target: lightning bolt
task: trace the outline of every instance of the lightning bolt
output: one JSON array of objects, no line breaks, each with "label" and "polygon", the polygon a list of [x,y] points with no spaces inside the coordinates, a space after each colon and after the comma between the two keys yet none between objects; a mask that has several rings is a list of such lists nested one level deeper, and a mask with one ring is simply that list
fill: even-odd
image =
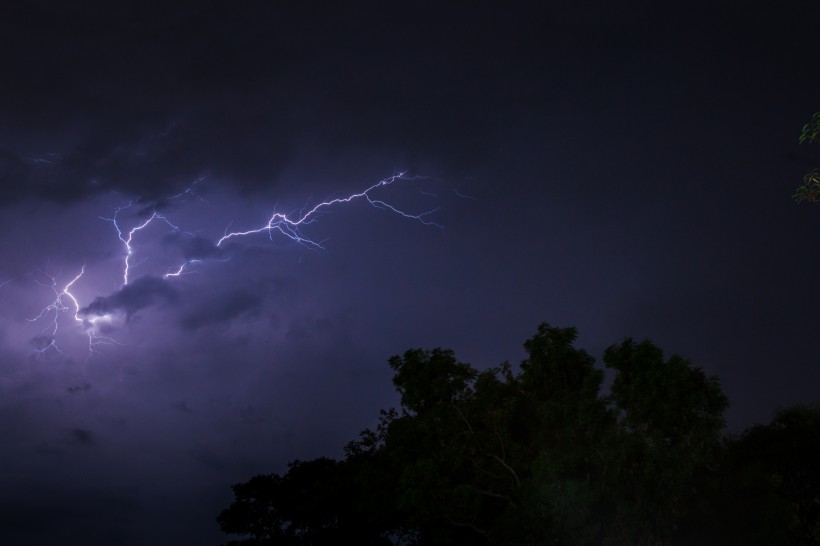
[{"label": "lightning bolt", "polygon": [[187,265],[200,262],[203,260],[197,259],[193,259],[187,261],[183,263],[175,270],[170,271],[164,274],[162,278],[166,279],[175,277],[179,277],[184,274],[184,270]]},{"label": "lightning bolt", "polygon": [[388,186],[399,180],[416,180],[422,177],[407,177],[403,172],[382,180],[362,191],[342,198],[337,198],[321,202],[306,212],[301,214],[295,218],[291,218],[282,213],[274,212],[266,224],[260,227],[243,231],[227,232],[217,241],[216,246],[220,247],[224,241],[237,237],[241,237],[266,232],[272,237],[272,232],[276,231],[296,242],[305,246],[322,249],[322,245],[303,235],[300,230],[301,226],[311,223],[320,212],[335,205],[347,203],[357,200],[364,199],[374,207],[388,210],[406,218],[416,220],[426,225],[431,225],[441,228],[442,226],[432,221],[426,219],[426,217],[436,212],[437,208],[418,214],[411,214],[403,211],[381,200],[374,199],[370,194],[379,188]]},{"label": "lightning bolt", "polygon": [[44,275],[50,279],[51,285],[35,281],[42,286],[51,288],[55,296],[54,300],[35,317],[27,320],[31,322],[36,322],[53,313],[53,317],[49,325],[41,333],[48,336],[48,343],[43,347],[34,351],[43,354],[51,350],[64,354],[56,340],[59,327],[59,317],[61,313],[70,311],[73,306],[74,312],[73,317],[88,338],[88,353],[86,361],[96,352],[95,347],[101,344],[120,343],[112,338],[98,335],[95,330],[95,324],[107,317],[99,316],[89,319],[85,319],[80,316],[80,305],[75,295],[71,293],[70,289],[85,274],[85,265],[83,265],[79,273],[66,284],[62,289],[58,288],[56,278],[43,272]]},{"label": "lightning bolt", "polygon": [[[213,244],[217,249],[232,240],[264,233],[272,240],[277,233],[300,245],[317,250],[324,248],[321,242],[317,242],[303,233],[302,228],[316,221],[330,208],[362,200],[375,207],[427,226],[443,227],[428,217],[440,209],[435,208],[419,213],[410,213],[375,196],[378,191],[398,182],[420,180],[426,177],[408,176],[403,172],[381,180],[359,192],[323,201],[306,210],[290,215],[274,211],[265,224],[239,231],[227,231],[231,224],[223,231],[223,235]],[[42,332],[48,339],[48,343],[36,352],[43,353],[52,350],[63,353],[56,341],[59,325],[59,315],[73,310],[74,321],[88,338],[88,359],[96,352],[95,347],[101,344],[120,343],[112,338],[98,334],[98,323],[110,319],[108,315],[85,316],[77,298],[70,290],[85,274],[85,264],[78,274],[60,289],[55,277],[42,273],[51,280],[50,284],[38,282],[41,286],[49,287],[54,293],[54,300],[35,317],[27,320],[34,322],[52,317]],[[115,208],[111,217],[98,217],[113,226],[117,236],[123,247],[122,268],[122,286],[128,285],[133,269],[145,261],[147,257],[134,263],[136,240],[139,234],[154,223],[163,223],[173,232],[182,232],[181,228],[156,209],[145,219],[128,228],[123,227],[120,216],[122,212],[134,206],[134,201]],[[185,260],[178,266],[167,271],[163,278],[174,279],[189,273],[188,266],[205,260],[199,258]],[[195,194],[193,187],[200,179],[184,191],[165,200],[183,199]]]},{"label": "lightning bolt", "polygon": [[131,207],[133,203],[115,209],[113,218],[99,217],[101,219],[112,223],[117,233],[119,239],[125,247],[125,254],[123,270],[123,286],[128,285],[129,273],[132,266],[130,261],[134,251],[131,245],[134,235],[149,226],[155,220],[159,220],[164,222],[174,230],[179,230],[179,228],[173,224],[164,216],[155,211],[152,214],[147,220],[127,231],[127,236],[120,226],[118,220],[118,216],[121,211]]},{"label": "lightning bolt", "polygon": [[[273,240],[274,233],[278,233],[303,246],[319,250],[324,248],[322,244],[304,235],[301,228],[315,221],[322,212],[334,206],[348,203],[358,200],[366,200],[373,207],[389,211],[405,218],[418,221],[427,226],[444,227],[427,218],[440,209],[436,208],[417,214],[411,214],[392,205],[383,200],[374,198],[371,194],[398,181],[412,181],[425,179],[419,176],[409,177],[403,172],[379,181],[364,190],[344,197],[327,200],[319,203],[306,211],[302,211],[294,217],[278,212],[273,212],[266,224],[245,230],[229,232],[227,227],[214,245],[218,248],[231,239],[265,233]],[[154,210],[148,218],[127,231],[120,226],[119,213],[133,206],[132,202],[117,208],[111,218],[99,217],[114,226],[118,237],[125,249],[123,264],[123,286],[128,284],[131,269],[145,260],[132,264],[131,259],[134,254],[132,243],[135,235],[156,221],[164,222],[174,231],[182,231],[165,216]],[[170,269],[162,277],[166,279],[179,277],[186,273],[186,268],[192,264],[202,262],[200,258],[185,261],[175,268]],[[173,196],[169,200],[178,199],[195,194],[193,186],[178,194]]]}]

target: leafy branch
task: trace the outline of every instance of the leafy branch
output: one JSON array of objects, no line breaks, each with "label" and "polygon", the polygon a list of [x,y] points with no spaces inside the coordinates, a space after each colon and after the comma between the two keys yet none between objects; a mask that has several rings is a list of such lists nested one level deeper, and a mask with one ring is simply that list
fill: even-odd
[{"label": "leafy branch", "polygon": [[[803,182],[796,190],[793,196],[794,200],[798,203],[805,201],[810,202],[814,202],[820,199],[820,171],[816,168],[808,172],[803,178]],[[815,112],[811,118],[803,127],[799,139],[799,144],[808,143],[812,143],[820,140],[820,112]]]},{"label": "leafy branch", "polygon": [[798,204],[804,201],[813,202],[817,201],[820,196],[820,171],[816,168],[810,171],[804,176],[803,183],[797,188],[793,197]]},{"label": "leafy branch", "polygon": [[799,143],[802,144],[808,142],[810,143],[816,141],[820,135],[820,112],[816,112],[812,117],[810,121],[803,126],[799,139]]}]

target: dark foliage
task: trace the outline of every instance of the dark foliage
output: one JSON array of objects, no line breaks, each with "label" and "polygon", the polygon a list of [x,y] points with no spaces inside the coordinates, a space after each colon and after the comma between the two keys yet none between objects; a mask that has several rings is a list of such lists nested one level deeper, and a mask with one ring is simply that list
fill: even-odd
[{"label": "dark foliage", "polygon": [[616,373],[609,396],[600,393],[604,375],[587,353],[575,347],[576,330],[542,324],[525,345],[528,356],[516,369],[508,363],[481,372],[457,360],[451,350],[411,350],[389,359],[402,408],[382,411],[376,430],[367,429],[346,446],[344,460],[321,459],[292,463],[286,475],[264,475],[234,486],[235,502],[217,518],[224,532],[246,537],[229,545],[297,545],[352,544],[453,545],[470,544],[513,545],[820,544],[820,406],[801,406],[780,411],[770,425],[755,427],[737,439],[722,440],[723,413],[729,404],[716,379],[677,355],[664,360],[662,351],[648,341],[637,343],[630,339],[606,349],[603,362]]},{"label": "dark foliage", "polygon": [[[793,196],[796,202],[800,203],[804,201],[815,203],[820,197],[820,170],[814,168],[805,175],[802,184],[797,187]],[[816,112],[807,123],[803,126],[799,139],[800,144],[811,143],[820,141],[820,112]]]}]

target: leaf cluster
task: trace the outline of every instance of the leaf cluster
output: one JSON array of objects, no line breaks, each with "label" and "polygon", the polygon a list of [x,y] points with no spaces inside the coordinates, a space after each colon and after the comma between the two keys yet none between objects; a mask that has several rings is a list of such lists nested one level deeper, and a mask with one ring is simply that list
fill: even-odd
[{"label": "leaf cluster", "polygon": [[[603,362],[615,374],[610,392],[602,393],[604,374],[589,354],[575,346],[577,330],[541,324],[524,346],[528,356],[516,366],[509,363],[481,371],[456,359],[453,351],[413,349],[389,359],[402,407],[381,411],[376,429],[367,429],[345,447],[345,459],[293,462],[285,475],[258,476],[234,487],[235,500],[218,518],[224,532],[245,537],[229,545],[317,545],[342,543],[380,545],[598,545],[735,544],[739,535],[749,544],[820,544],[820,479],[815,462],[820,459],[820,406],[782,411],[771,425],[750,430],[740,438],[728,440],[721,437],[728,400],[717,379],[678,355],[667,358],[652,342],[627,339],[606,349]],[[752,523],[743,514],[759,514]]]},{"label": "leaf cluster", "polygon": [[[802,184],[798,186],[793,195],[793,198],[798,204],[804,201],[812,203],[820,199],[820,172],[816,167],[804,175]],[[820,137],[820,112],[816,112],[807,123],[803,126],[799,139],[800,144],[817,142]]]}]

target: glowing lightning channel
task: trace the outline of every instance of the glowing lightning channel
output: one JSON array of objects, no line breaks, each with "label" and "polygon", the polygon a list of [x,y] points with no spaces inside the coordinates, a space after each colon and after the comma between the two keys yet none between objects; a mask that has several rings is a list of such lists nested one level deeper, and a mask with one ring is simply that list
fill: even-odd
[{"label": "glowing lightning channel", "polygon": [[[51,288],[56,298],[35,317],[27,320],[34,323],[54,311],[54,316],[50,326],[43,330],[43,333],[49,332],[49,340],[46,346],[36,350],[40,355],[51,349],[63,354],[62,350],[57,343],[56,338],[59,327],[59,316],[61,312],[70,311],[72,305],[74,309],[74,319],[83,329],[88,339],[88,347],[89,351],[86,361],[96,352],[95,347],[100,344],[120,344],[110,337],[98,335],[94,330],[94,324],[106,316],[100,316],[87,320],[80,317],[80,305],[75,296],[70,291],[71,287],[85,274],[85,265],[83,265],[80,272],[60,290],[58,289],[56,279],[47,274],[51,281],[50,286],[36,281],[39,285]],[[70,300],[70,306],[65,300]]]},{"label": "glowing lightning channel", "polygon": [[174,230],[179,230],[179,228],[169,221],[167,218],[155,211],[152,214],[147,220],[128,231],[125,237],[123,231],[120,227],[118,221],[118,216],[121,211],[131,207],[134,203],[129,204],[115,209],[113,217],[109,218],[100,217],[100,219],[111,222],[117,231],[118,237],[124,245],[126,250],[123,271],[123,286],[128,284],[129,271],[132,265],[130,261],[133,251],[131,244],[133,238],[136,233],[149,226],[156,219],[161,220],[168,224]]},{"label": "glowing lightning channel", "polygon": [[175,271],[170,271],[164,274],[163,277],[165,279],[183,276],[185,267],[190,264],[197,263],[203,261],[200,259],[192,259],[182,263]]},{"label": "glowing lightning channel", "polygon": [[406,218],[415,220],[427,225],[431,225],[441,228],[441,225],[425,218],[439,209],[437,208],[418,214],[411,214],[403,211],[381,200],[374,199],[370,194],[376,189],[388,186],[398,180],[415,180],[422,177],[406,177],[404,172],[382,180],[362,191],[342,198],[337,198],[319,203],[305,213],[301,213],[297,218],[293,219],[282,213],[274,212],[266,224],[258,228],[243,231],[227,232],[216,242],[217,248],[225,241],[233,238],[266,232],[272,237],[272,231],[277,231],[297,243],[322,250],[322,245],[303,235],[300,230],[300,226],[311,223],[322,210],[338,204],[347,203],[360,199],[365,199],[374,207],[388,210]]},{"label": "glowing lightning channel", "polygon": [[[360,192],[318,203],[307,211],[303,209],[294,217],[278,212],[273,213],[267,223],[258,228],[229,232],[227,227],[214,246],[218,247],[232,239],[266,232],[272,238],[275,231],[297,243],[315,249],[323,249],[321,242],[317,242],[302,234],[301,227],[317,220],[323,211],[333,206],[359,200],[365,200],[372,206],[427,225],[442,228],[439,224],[427,218],[440,209],[436,208],[419,214],[411,214],[371,195],[380,188],[389,186],[395,182],[417,180],[425,177],[409,177],[403,172],[377,182]],[[53,321],[42,332],[48,335],[48,344],[36,351],[43,354],[51,349],[63,353],[57,343],[56,338],[59,327],[59,315],[73,308],[75,320],[88,338],[88,359],[96,352],[95,347],[100,344],[122,344],[111,338],[97,334],[98,322],[111,320],[110,314],[97,315],[89,318],[81,315],[81,306],[71,290],[85,273],[85,264],[79,273],[60,290],[55,278],[46,274],[51,281],[51,285],[35,281],[42,286],[51,288],[55,296],[54,300],[35,317],[27,320],[34,322],[54,313]],[[122,286],[128,285],[130,269],[143,262],[131,263],[134,252],[133,242],[136,234],[145,229],[155,221],[162,221],[175,231],[182,231],[166,217],[156,210],[146,219],[127,231],[121,227],[119,216],[121,212],[133,206],[133,201],[126,205],[116,208],[111,218],[99,217],[113,225],[125,251]],[[185,274],[187,265],[203,261],[198,258],[186,260],[175,269],[171,268],[163,275],[165,279],[180,277]],[[174,196],[169,199],[181,199],[193,194],[192,187]],[[13,279],[0,283],[1,287]]]},{"label": "glowing lightning channel", "polygon": [[[408,213],[384,201],[372,197],[371,193],[380,188],[388,186],[397,181],[406,181],[422,179],[424,177],[408,177],[405,172],[401,172],[378,182],[360,192],[343,197],[321,202],[307,211],[302,210],[296,218],[275,211],[266,224],[260,227],[242,231],[228,232],[227,227],[214,246],[219,247],[227,240],[266,232],[271,240],[275,231],[297,243],[313,249],[323,249],[322,244],[306,236],[301,232],[300,227],[314,222],[322,211],[335,205],[347,203],[363,198],[372,206],[389,211],[406,218],[418,221],[425,225],[443,228],[440,224],[425,218],[439,210],[437,208],[418,214]],[[147,220],[128,231],[127,238],[118,223],[118,215],[120,211],[130,207],[132,203],[116,209],[113,218],[101,218],[114,224],[120,239],[126,247],[126,254],[124,265],[123,285],[128,285],[128,276],[131,266],[130,257],[133,253],[131,242],[135,233],[145,228],[156,219],[164,221],[175,231],[180,229],[155,210]],[[203,261],[200,259],[185,260],[175,269],[171,269],[163,275],[164,279],[180,277],[185,274],[188,265]],[[194,192],[190,189],[172,197],[171,199],[178,199]]]}]

